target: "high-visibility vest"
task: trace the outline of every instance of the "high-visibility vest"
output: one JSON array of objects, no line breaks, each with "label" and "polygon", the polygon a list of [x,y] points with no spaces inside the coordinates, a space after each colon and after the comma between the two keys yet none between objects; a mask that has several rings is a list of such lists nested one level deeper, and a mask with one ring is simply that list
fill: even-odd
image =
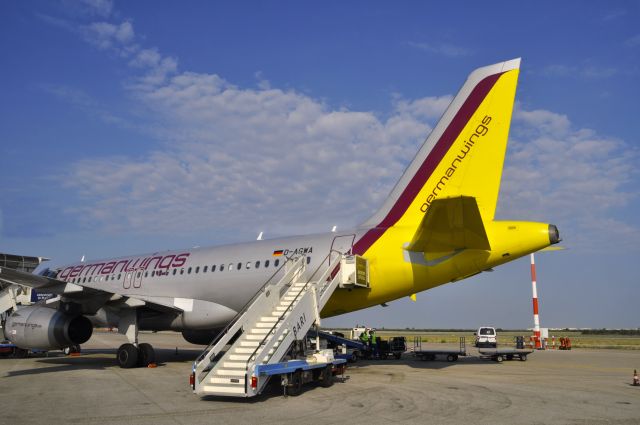
[{"label": "high-visibility vest", "polygon": [[362,333],[361,332],[360,339],[363,343],[367,343],[369,340],[369,336],[367,332],[366,331]]},{"label": "high-visibility vest", "polygon": [[373,345],[377,344],[376,343],[376,337],[374,332],[370,332],[369,338],[370,338],[372,346]]}]

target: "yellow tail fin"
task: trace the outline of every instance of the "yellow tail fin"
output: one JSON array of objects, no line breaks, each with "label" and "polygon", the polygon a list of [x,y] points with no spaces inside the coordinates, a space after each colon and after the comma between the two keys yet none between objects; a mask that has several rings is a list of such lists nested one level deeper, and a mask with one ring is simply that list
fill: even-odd
[{"label": "yellow tail fin", "polygon": [[520,58],[477,69],[472,72],[383,205],[363,226],[371,229],[354,247],[354,252],[363,254],[391,227],[402,227],[414,234],[422,222],[426,212],[433,206],[435,201],[462,196],[475,199],[482,223],[490,222],[494,217],[518,78]]}]

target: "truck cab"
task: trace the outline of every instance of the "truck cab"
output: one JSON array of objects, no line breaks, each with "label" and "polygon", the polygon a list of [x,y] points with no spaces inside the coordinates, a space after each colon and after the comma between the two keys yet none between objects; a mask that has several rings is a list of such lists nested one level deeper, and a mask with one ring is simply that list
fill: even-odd
[{"label": "truck cab", "polygon": [[475,347],[497,347],[497,334],[494,327],[483,326],[478,328],[477,332],[474,333],[475,337]]}]

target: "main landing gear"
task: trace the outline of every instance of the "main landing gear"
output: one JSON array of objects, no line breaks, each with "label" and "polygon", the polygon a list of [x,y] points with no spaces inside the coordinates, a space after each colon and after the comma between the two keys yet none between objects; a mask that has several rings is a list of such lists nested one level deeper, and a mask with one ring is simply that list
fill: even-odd
[{"label": "main landing gear", "polygon": [[147,367],[155,361],[155,353],[153,348],[150,344],[144,343],[139,344],[137,347],[131,343],[127,343],[120,346],[117,352],[117,359],[118,365],[122,368]]},{"label": "main landing gear", "polygon": [[131,309],[122,313],[118,326],[119,333],[126,335],[129,342],[120,346],[116,356],[118,364],[121,368],[147,367],[155,362],[155,353],[153,348],[150,344],[144,343],[138,344],[138,336],[137,313],[135,309]]}]

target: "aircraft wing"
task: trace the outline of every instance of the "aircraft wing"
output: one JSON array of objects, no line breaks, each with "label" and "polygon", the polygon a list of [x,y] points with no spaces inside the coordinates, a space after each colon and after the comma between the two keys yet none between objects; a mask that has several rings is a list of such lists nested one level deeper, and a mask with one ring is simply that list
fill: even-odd
[{"label": "aircraft wing", "polygon": [[[115,307],[120,306],[124,308],[141,307],[146,307],[163,312],[170,311],[180,312],[184,310],[175,305],[175,301],[171,298],[159,297],[149,297],[137,295],[133,297],[126,295],[62,281],[48,277],[25,272],[5,267],[0,267],[0,281],[6,284],[15,285],[27,286],[42,292],[51,293],[79,303],[83,301],[90,301],[94,308],[99,307],[105,304],[111,304]],[[55,298],[47,302],[56,302]]]},{"label": "aircraft wing", "polygon": [[431,204],[412,240],[405,249],[409,251],[422,252],[443,252],[464,249],[472,249],[491,250],[490,246],[477,203],[475,197],[461,196],[434,200]]}]

